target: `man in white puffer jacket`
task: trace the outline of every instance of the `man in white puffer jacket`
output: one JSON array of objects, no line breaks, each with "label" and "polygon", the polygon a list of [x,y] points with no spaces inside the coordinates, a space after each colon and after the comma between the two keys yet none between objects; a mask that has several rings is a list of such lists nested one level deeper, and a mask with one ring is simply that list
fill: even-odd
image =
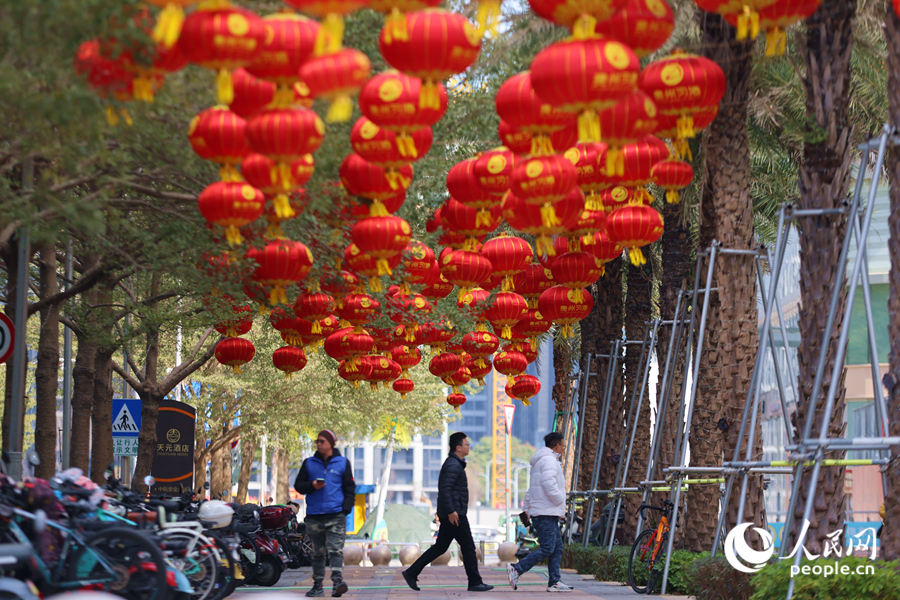
[{"label": "man in white puffer jacket", "polygon": [[566,492],[563,470],[559,460],[565,448],[563,436],[559,433],[553,432],[544,437],[545,447],[538,450],[531,459],[531,481],[525,498],[524,511],[530,518],[537,534],[540,547],[530,553],[522,561],[507,566],[510,586],[516,591],[518,577],[527,571],[544,559],[548,559],[548,592],[570,592],[574,589],[560,581],[560,570],[563,546],[559,523],[559,519],[565,515]]}]

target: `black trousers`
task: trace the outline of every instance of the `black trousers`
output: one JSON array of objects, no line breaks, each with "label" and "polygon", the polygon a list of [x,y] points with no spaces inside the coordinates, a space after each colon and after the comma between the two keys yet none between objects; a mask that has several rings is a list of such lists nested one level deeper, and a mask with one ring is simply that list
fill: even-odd
[{"label": "black trousers", "polygon": [[423,569],[434,560],[445,553],[449,549],[451,542],[455,539],[459,546],[468,580],[469,587],[480,585],[483,581],[478,571],[476,554],[474,542],[470,527],[466,516],[459,516],[459,525],[453,526],[445,516],[441,520],[436,542],[423,553],[406,571],[416,579]]}]

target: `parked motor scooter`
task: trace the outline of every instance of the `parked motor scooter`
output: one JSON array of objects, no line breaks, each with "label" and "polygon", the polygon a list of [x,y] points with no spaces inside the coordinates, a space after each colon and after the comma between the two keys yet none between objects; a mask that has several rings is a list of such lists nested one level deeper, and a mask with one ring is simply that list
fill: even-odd
[{"label": "parked motor scooter", "polygon": [[258,561],[252,577],[248,578],[246,584],[270,587],[276,584],[289,563],[289,559],[284,547],[277,537],[275,529],[280,522],[279,512],[282,507],[270,507],[260,508],[252,504],[247,504],[240,507],[238,514],[246,532],[250,521],[254,521],[259,524],[252,533],[254,543],[258,551]]}]

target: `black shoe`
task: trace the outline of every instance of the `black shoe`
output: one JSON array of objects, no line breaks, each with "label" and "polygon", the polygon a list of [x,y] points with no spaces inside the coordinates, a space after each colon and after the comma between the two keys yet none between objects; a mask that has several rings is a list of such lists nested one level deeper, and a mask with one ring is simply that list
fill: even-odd
[{"label": "black shoe", "polygon": [[415,591],[421,591],[417,584],[417,578],[414,577],[406,571],[402,571],[401,574],[409,587]]},{"label": "black shoe", "polygon": [[318,582],[315,582],[312,588],[306,593],[306,597],[324,597],[324,592],[322,583]]},{"label": "black shoe", "polygon": [[339,597],[348,591],[348,585],[341,579],[335,579],[333,582],[333,588],[332,597]]},{"label": "black shoe", "polygon": [[470,592],[484,592],[492,590],[493,586],[483,583],[478,585],[469,587],[466,589]]}]

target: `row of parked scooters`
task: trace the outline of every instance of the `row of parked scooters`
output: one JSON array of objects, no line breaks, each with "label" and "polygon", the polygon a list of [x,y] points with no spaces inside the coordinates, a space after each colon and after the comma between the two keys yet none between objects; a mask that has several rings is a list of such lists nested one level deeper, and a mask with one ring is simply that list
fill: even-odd
[{"label": "row of parked scooters", "polygon": [[[242,585],[274,586],[285,569],[308,565],[311,552],[304,525],[296,520],[296,504],[260,507],[253,504],[240,505],[187,492],[176,500],[140,495],[121,485],[108,470],[105,485],[99,486],[77,469],[63,471],[49,481],[25,474],[20,482],[8,476],[6,455],[0,465],[0,599],[31,600],[66,591],[88,590],[109,592],[131,600],[222,600]],[[27,461],[33,466],[38,458],[31,453]]]}]

